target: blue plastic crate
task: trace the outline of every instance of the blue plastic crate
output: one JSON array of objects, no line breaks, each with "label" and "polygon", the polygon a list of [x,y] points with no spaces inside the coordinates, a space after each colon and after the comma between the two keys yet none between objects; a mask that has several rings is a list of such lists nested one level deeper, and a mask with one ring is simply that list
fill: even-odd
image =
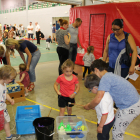
[{"label": "blue plastic crate", "polygon": [[28,134],[34,134],[35,132],[34,125],[33,127],[33,122],[36,118],[40,118],[41,117],[40,106],[38,105],[32,105],[28,106],[18,106],[16,112],[16,119],[15,117],[16,123],[16,128],[17,134],[23,135]]}]

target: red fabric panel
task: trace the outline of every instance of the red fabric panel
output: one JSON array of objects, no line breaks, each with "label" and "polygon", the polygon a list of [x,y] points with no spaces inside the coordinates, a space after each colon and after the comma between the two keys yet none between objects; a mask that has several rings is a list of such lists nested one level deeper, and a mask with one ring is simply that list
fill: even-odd
[{"label": "red fabric panel", "polygon": [[[124,31],[125,31],[132,34],[132,36],[133,36],[137,46],[140,46],[140,19],[139,21],[140,13],[140,2],[132,2],[130,3],[112,3],[99,5],[87,6],[71,8],[70,11],[70,24],[73,23],[76,18],[81,18],[83,22],[82,21],[82,25],[79,28],[79,36],[80,42],[83,48],[84,48],[86,51],[89,44],[89,29],[90,18],[90,14],[97,14],[106,13],[105,33],[104,43],[104,47],[105,49],[106,40],[109,34],[112,33],[111,29],[113,20],[117,18],[122,18],[124,21]],[[95,25],[93,26],[92,27],[90,35],[92,35],[91,40],[91,44],[89,45],[92,45],[92,42],[95,48],[95,52],[94,54],[96,58],[102,57],[102,49],[103,47],[100,41],[100,43],[98,42],[101,38],[103,43],[103,34],[101,34],[102,30],[102,26],[100,30],[99,29],[99,34],[97,31],[103,23],[103,18],[96,17],[96,18],[91,20],[95,22],[90,22]],[[75,64],[83,65],[83,63],[82,58],[84,54],[78,54],[76,60]]]},{"label": "red fabric panel", "polygon": [[92,46],[94,46],[95,50],[94,48],[95,59],[97,59],[101,57],[102,55],[103,45],[103,41],[104,25],[104,21],[105,15],[101,14],[102,15],[91,15],[90,30],[90,41],[89,45]]}]

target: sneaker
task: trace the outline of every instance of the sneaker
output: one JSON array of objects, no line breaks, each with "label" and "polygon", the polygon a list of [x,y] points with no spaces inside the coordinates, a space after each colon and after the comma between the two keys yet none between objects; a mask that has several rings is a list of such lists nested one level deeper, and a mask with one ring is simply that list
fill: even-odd
[{"label": "sneaker", "polygon": [[25,97],[29,95],[29,93],[25,93]]},{"label": "sneaker", "polygon": [[85,78],[82,78],[82,80],[85,80]]},{"label": "sneaker", "polygon": [[15,140],[20,138],[20,135],[16,134],[12,134],[11,138],[6,138],[6,140]]},{"label": "sneaker", "polygon": [[50,50],[50,48],[47,49]]}]

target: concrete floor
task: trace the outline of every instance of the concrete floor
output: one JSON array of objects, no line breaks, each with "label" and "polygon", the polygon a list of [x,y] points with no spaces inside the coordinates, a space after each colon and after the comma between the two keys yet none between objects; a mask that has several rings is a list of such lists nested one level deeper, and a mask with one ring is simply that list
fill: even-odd
[{"label": "concrete floor", "polygon": [[[51,62],[39,63],[36,68],[36,72],[37,80],[35,84],[35,88],[34,91],[30,92],[29,96],[26,98],[42,104],[40,105],[42,117],[43,116],[47,116],[50,110],[50,108],[42,106],[45,105],[53,108],[51,112],[50,117],[56,118],[57,117],[59,113],[57,109],[59,109],[57,99],[57,95],[54,90],[53,85],[55,81],[58,76],[58,66],[59,62],[57,61],[53,61]],[[93,110],[88,111],[83,109],[82,107],[74,106],[73,109],[73,114],[76,115],[82,115],[87,119],[87,123],[89,130],[87,137],[87,140],[97,140],[96,136],[97,134],[97,129],[96,124],[97,120],[95,111]],[[76,94],[76,103],[79,104],[83,104],[83,105],[91,101],[95,96],[94,94],[88,92],[88,91],[84,86],[82,79],[82,67],[76,65],[75,67],[75,71],[79,73],[78,77],[80,84],[80,90],[78,94],[77,96]],[[138,116],[129,126],[125,132],[129,132],[124,136],[124,140],[140,140],[140,116]],[[26,101],[18,103],[16,103],[13,107],[10,105],[7,106],[8,111],[10,115],[11,119],[10,125],[13,130],[12,132],[12,133],[16,133],[16,129],[14,127],[14,130],[13,128],[15,124],[15,119],[16,110],[17,106],[31,105],[35,105],[36,104],[32,102],[27,100]],[[35,135],[22,135],[20,140],[36,140],[36,139]],[[1,140],[5,140],[5,135],[4,131],[0,131],[0,138]],[[53,140],[58,140],[58,135],[56,131],[56,125],[55,128],[55,132],[56,132],[53,138]],[[110,134],[110,140],[112,139],[111,132]],[[18,66],[14,68],[18,69]],[[16,79],[18,80],[18,76]]]}]

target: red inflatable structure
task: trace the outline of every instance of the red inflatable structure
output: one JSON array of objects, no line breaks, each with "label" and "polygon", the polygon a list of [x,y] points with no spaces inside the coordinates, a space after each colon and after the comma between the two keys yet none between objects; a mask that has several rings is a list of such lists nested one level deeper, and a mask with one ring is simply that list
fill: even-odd
[{"label": "red inflatable structure", "polygon": [[[111,29],[111,25],[114,19],[119,18],[123,19],[124,21],[124,31],[131,33],[135,40],[137,46],[140,46],[140,2],[133,2],[131,3],[112,3],[99,5],[87,6],[72,8],[70,10],[70,23],[73,23],[76,18],[81,18],[83,22],[79,28],[79,38],[82,46],[85,50],[86,53],[86,51],[88,46],[91,45],[95,47],[94,54],[96,59],[102,57],[106,42],[106,40],[109,34],[112,33]],[[84,54],[82,54],[78,53],[77,56],[75,64],[82,65],[84,64],[82,59]]]}]

